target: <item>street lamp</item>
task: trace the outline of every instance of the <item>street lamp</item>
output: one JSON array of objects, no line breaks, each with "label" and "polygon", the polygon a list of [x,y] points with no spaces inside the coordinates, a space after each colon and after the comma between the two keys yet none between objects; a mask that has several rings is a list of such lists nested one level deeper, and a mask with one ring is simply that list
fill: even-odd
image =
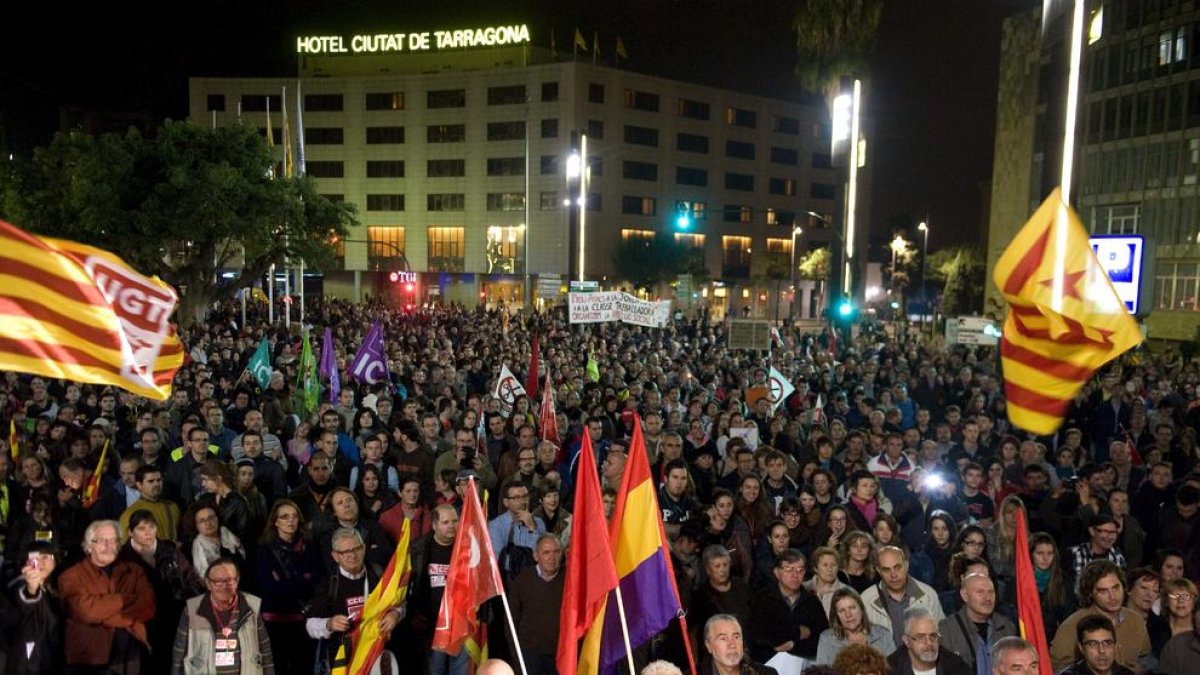
[{"label": "street lamp", "polygon": [[[902,236],[897,235],[890,244],[892,255],[891,290],[896,291],[896,296],[900,297],[901,294],[896,287],[896,269],[898,256],[907,249],[907,243]],[[901,309],[903,309],[903,299],[900,300]]]},{"label": "street lamp", "polygon": [[929,229],[927,221],[923,221],[918,224],[918,229],[923,235],[923,243],[920,272],[921,276],[921,299],[923,307],[921,316],[922,332],[924,327],[926,313],[929,312],[929,303],[927,294],[926,279],[926,264]]},{"label": "street lamp", "polygon": [[569,205],[570,186],[569,181],[578,177],[579,183],[579,191],[576,203],[579,210],[579,222],[578,281],[584,281],[585,263],[585,231],[587,187],[590,171],[587,165],[587,134],[580,134],[580,149],[576,152],[572,152],[567,161],[566,172],[568,183],[568,199],[563,202]]},{"label": "street lamp", "polygon": [[791,258],[790,277],[792,288],[791,302],[789,308],[789,324],[794,322],[795,315],[796,295],[798,282],[797,279],[796,250],[797,246],[796,238],[803,232],[801,227],[793,226],[791,238]]}]

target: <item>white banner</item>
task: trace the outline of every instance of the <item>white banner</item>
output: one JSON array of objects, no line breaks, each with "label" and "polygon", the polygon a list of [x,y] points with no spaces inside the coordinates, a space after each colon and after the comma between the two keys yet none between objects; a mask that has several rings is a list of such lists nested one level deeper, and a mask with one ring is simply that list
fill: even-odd
[{"label": "white banner", "polygon": [[771,403],[772,407],[772,415],[780,404],[784,402],[796,389],[789,380],[771,365],[769,377],[769,390],[768,399]]},{"label": "white banner", "polygon": [[506,417],[511,410],[516,398],[527,393],[523,386],[514,374],[508,369],[507,365],[502,365],[502,369],[493,392],[493,396],[500,399]]},{"label": "white banner", "polygon": [[583,293],[575,292],[569,293],[569,323],[591,323],[611,321],[619,321],[647,327],[664,327],[670,319],[671,302],[667,300],[655,301],[644,301],[626,293],[617,291]]}]

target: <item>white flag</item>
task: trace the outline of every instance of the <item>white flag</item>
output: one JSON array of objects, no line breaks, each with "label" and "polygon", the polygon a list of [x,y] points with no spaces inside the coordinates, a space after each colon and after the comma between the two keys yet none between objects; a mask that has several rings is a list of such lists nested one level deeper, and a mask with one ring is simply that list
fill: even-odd
[{"label": "white flag", "polygon": [[517,397],[527,393],[525,389],[516,376],[508,369],[507,365],[502,365],[502,369],[493,392],[493,396],[500,399],[503,408],[507,414],[512,408]]},{"label": "white flag", "polygon": [[795,390],[795,388],[792,383],[771,365],[769,377],[769,391],[768,398],[772,405],[772,415],[780,404],[788,398]]}]

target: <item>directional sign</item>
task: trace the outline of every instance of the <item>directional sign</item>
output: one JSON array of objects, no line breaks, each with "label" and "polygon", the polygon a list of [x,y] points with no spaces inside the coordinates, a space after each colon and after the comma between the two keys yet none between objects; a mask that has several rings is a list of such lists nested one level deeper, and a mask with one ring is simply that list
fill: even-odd
[{"label": "directional sign", "polygon": [[946,320],[946,344],[979,345],[994,346],[998,344],[1001,332],[995,321],[984,317],[953,317]]}]

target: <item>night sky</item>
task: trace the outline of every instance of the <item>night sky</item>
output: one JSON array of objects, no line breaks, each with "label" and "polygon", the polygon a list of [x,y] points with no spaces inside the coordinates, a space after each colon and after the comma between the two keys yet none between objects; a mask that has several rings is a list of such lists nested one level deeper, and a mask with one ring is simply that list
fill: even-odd
[{"label": "night sky", "polygon": [[[567,50],[576,24],[591,43],[594,30],[599,32],[604,54],[611,56],[613,41],[619,33],[632,57],[623,67],[671,78],[793,100],[805,98],[794,79],[794,34],[790,31],[793,0],[557,0],[425,2],[361,0],[219,0],[200,3],[31,3],[22,6],[23,22],[9,20],[0,48],[0,106],[10,145],[20,151],[46,142],[58,125],[57,106],[148,113],[156,117],[182,118],[187,112],[187,76],[283,76],[295,74],[294,37],[299,34],[338,31],[400,32],[528,22],[534,43],[547,46],[553,28],[560,51]],[[1039,0],[888,0],[873,57],[869,115],[876,117],[876,138],[868,138],[868,161],[873,162],[872,234],[886,240],[895,216],[931,219],[930,246],[983,243],[986,188],[990,183],[1001,20]]]}]

